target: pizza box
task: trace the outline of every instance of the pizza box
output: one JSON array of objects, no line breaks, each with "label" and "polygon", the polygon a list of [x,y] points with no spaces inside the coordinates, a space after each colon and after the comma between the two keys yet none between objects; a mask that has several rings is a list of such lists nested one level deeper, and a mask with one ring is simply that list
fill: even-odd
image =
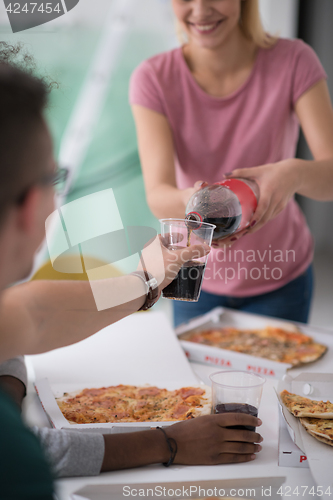
[{"label": "pizza box", "polygon": [[280,405],[279,418],[279,437],[278,448],[279,452],[278,463],[280,467],[294,467],[307,468],[309,467],[306,455],[304,453],[292,440],[289,433],[288,429],[287,424],[282,414],[281,406]]},{"label": "pizza box", "polygon": [[[220,307],[216,307],[204,315],[198,317],[176,328],[176,332],[188,358],[193,361],[215,366],[220,369],[236,369],[250,371],[267,377],[280,379],[286,374],[289,369],[297,370],[301,367],[293,368],[291,364],[277,362],[258,357],[201,344],[199,344],[182,339],[182,335],[192,331],[199,331],[211,328],[231,326],[237,328],[243,329],[248,328],[265,328],[267,325],[288,328],[291,322],[276,318],[257,315]],[[318,342],[328,346],[332,344],[333,332],[300,323],[293,322],[303,333],[312,337]],[[315,362],[316,366],[320,366],[320,370],[330,372],[333,362],[333,349],[329,352],[326,352],[324,356]],[[310,363],[307,367],[313,364]]]},{"label": "pizza box", "polygon": [[[322,487],[324,492],[330,489],[332,493],[333,481],[332,473],[333,447],[319,441],[307,433],[297,418],[290,413],[282,403],[279,395],[281,391],[286,390],[293,393],[316,400],[333,400],[333,374],[319,373],[302,373],[293,378],[289,373],[284,379],[278,382],[277,393],[282,415],[286,424],[289,435],[292,441],[303,453],[307,458],[307,462],[315,481],[318,486]],[[324,494],[321,498],[327,498]]]},{"label": "pizza box", "polygon": [[88,388],[96,388],[111,385],[125,384],[143,386],[148,384],[171,390],[186,386],[198,386],[200,382],[194,373],[165,315],[161,311],[135,314],[103,329],[95,335],[79,343],[44,354],[30,357],[36,377],[35,388],[42,405],[51,423],[54,428],[108,433],[127,432],[149,429],[153,427],[170,425],[175,422],[104,423],[98,424],[71,424],[65,419],[57,405],[55,398],[67,393]]},{"label": "pizza box", "polygon": [[213,365],[221,369],[238,369],[253,372],[262,375],[266,377],[281,378],[291,366],[290,364],[280,363],[241,353],[231,351],[215,347],[196,343],[180,339],[183,334],[193,331],[198,331],[216,327],[232,326],[238,328],[259,328],[264,327],[268,324],[281,326],[282,321],[257,315],[235,311],[233,310],[220,307],[213,309],[208,313],[180,326],[175,330],[177,334],[188,358],[192,361]]}]

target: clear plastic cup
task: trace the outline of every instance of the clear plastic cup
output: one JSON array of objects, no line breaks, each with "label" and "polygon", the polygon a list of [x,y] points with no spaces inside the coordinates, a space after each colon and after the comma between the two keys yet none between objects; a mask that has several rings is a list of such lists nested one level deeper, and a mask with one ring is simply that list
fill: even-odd
[{"label": "clear plastic cup", "polygon": [[[265,382],[265,378],[250,372],[240,371],[220,371],[209,376],[212,383],[212,397],[213,413],[246,413],[257,417],[262,394],[263,386]],[[255,431],[255,427],[245,426],[234,426],[230,428],[240,429],[244,429]]]},{"label": "clear plastic cup", "polygon": [[[198,244],[206,244],[211,246],[212,238],[216,225],[196,221],[179,219],[160,219],[161,229],[161,233],[165,246],[169,249],[174,250]],[[193,258],[193,260],[184,263],[175,279],[163,290],[162,295],[165,298],[193,302],[197,302],[199,298],[206,265],[208,256]]]}]

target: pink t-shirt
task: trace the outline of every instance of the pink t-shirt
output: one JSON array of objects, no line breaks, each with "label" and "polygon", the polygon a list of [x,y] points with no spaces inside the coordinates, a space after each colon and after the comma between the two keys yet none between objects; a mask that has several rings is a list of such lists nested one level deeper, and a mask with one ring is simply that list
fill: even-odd
[{"label": "pink t-shirt", "polygon": [[[227,97],[218,98],[208,95],[195,81],[184,59],[181,48],[158,55],[142,63],[132,75],[130,89],[130,102],[153,110],[166,116],[172,130],[176,155],[175,163],[177,186],[182,189],[192,186],[198,179],[213,183],[223,179],[223,174],[239,168],[247,168],[276,162],[294,157],[299,133],[299,123],[293,107],[299,97],[318,81],[327,77],[314,51],[301,40],[280,39],[271,49],[259,49],[251,74],[243,85]],[[303,215],[293,198],[281,213],[258,231],[240,239],[228,250],[212,250],[206,269],[203,289],[211,293],[238,297],[251,296],[273,291],[299,276],[306,270],[313,258],[313,245],[311,235]]]}]

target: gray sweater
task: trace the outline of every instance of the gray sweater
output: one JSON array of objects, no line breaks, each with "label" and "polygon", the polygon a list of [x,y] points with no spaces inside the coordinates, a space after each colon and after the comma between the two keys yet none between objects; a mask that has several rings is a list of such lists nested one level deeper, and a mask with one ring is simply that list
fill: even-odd
[{"label": "gray sweater", "polygon": [[[99,475],[104,457],[105,448],[103,435],[96,433],[88,433],[33,427],[32,430],[40,440],[47,458],[55,475],[59,477],[88,476]],[[14,377],[22,381],[27,387],[27,373],[23,357],[17,357],[0,364],[0,376],[7,375]]]}]

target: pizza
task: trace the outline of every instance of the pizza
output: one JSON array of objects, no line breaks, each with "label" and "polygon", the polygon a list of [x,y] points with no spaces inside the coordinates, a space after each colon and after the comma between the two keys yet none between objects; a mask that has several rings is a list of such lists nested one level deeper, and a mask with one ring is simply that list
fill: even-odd
[{"label": "pizza", "polygon": [[314,437],[318,440],[333,447],[333,419],[304,418],[299,418],[303,426],[310,435]]},{"label": "pizza", "polygon": [[232,327],[223,327],[200,331],[188,332],[180,336],[180,339],[233,351],[267,359],[278,362],[287,363],[295,366],[314,361],[318,359],[327,351],[327,347],[317,343],[309,336],[303,334],[293,325],[289,325],[288,329],[279,327],[267,326],[261,329],[239,329]]},{"label": "pizza", "polygon": [[186,420],[202,415],[211,413],[211,389],[207,386],[185,387],[171,391],[153,386],[144,386],[119,385],[107,387],[85,389],[76,393],[65,393],[63,397],[56,400],[59,407],[66,419],[73,424],[141,422],[160,422]]},{"label": "pizza", "polygon": [[333,447],[333,404],[329,401],[318,401],[309,399],[289,392],[285,390],[280,393],[281,400],[286,407],[294,416],[299,418],[301,423],[308,433],[315,438],[320,441]]},{"label": "pizza", "polygon": [[282,401],[288,410],[295,416],[300,418],[303,417],[313,417],[316,419],[333,419],[333,405],[330,401],[321,401],[313,400],[294,394],[287,392],[289,391],[283,390],[280,395]]}]

